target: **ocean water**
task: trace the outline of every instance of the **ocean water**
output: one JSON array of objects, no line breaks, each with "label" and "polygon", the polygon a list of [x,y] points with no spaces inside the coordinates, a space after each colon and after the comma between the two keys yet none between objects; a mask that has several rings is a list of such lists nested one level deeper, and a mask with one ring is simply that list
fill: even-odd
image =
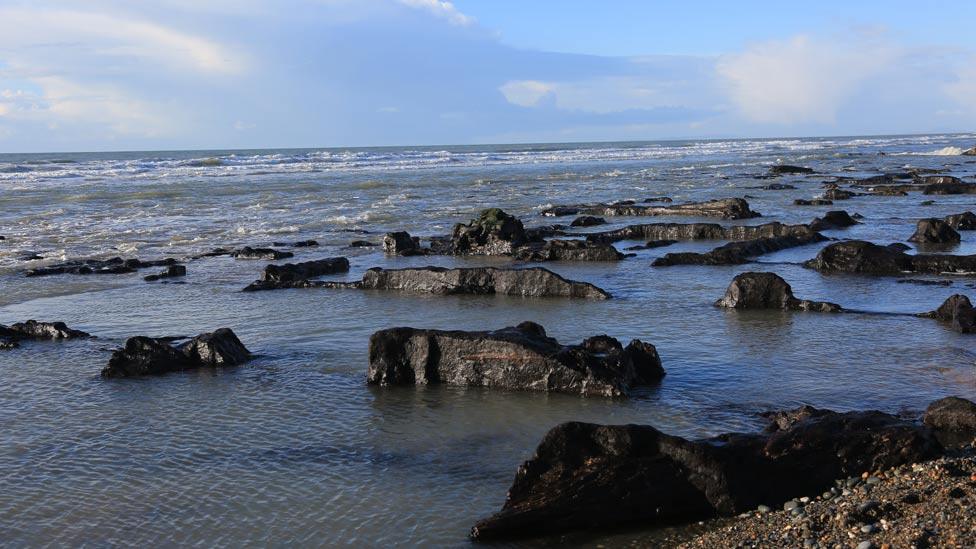
[{"label": "ocean water", "polygon": [[[907,240],[917,219],[976,210],[976,196],[858,197],[826,207],[793,207],[794,198],[814,198],[830,175],[865,176],[912,167],[942,169],[975,182],[976,159],[957,154],[976,143],[976,134],[879,137],[403,148],[0,155],[0,291],[0,324],[26,320],[60,320],[98,336],[98,340],[28,343],[0,354],[0,541],[5,545],[175,546],[463,546],[473,522],[500,508],[515,471],[550,427],[568,420],[651,424],[665,431],[691,437],[758,428],[758,412],[806,404],[830,408],[917,412],[933,399],[953,394],[976,399],[976,338],[954,333],[935,321],[902,315],[729,312],[712,307],[734,275],[747,270],[774,270],[792,284],[797,295],[871,312],[912,313],[931,310],[953,293],[975,294],[976,276],[955,276],[951,287],[899,284],[897,278],[821,274],[801,267],[822,245],[785,250],[745,266],[651,268],[651,260],[668,252],[711,249],[722,242],[688,242],[646,251],[618,263],[548,263],[545,267],[612,292],[612,300],[526,299],[489,296],[432,296],[322,289],[240,293],[266,263],[220,257],[189,261],[184,284],[145,284],[145,271],[131,275],[24,277],[24,269],[80,257],[185,257],[214,248],[314,239],[322,246],[295,250],[294,262],[343,255],[353,263],[351,273],[331,278],[356,279],[369,267],[518,265],[504,258],[386,257],[377,249],[348,249],[350,240],[380,241],[384,232],[405,229],[416,235],[441,235],[486,207],[501,207],[531,226],[571,220],[539,215],[548,205],[668,196],[678,202],[745,195],[762,218],[724,223],[806,222],[832,208],[863,214],[864,224],[826,235],[887,243]],[[625,341],[636,336],[657,346],[668,374],[659,387],[642,389],[626,400],[440,387],[377,388],[365,386],[367,339],[375,330],[398,325],[451,329],[493,329],[533,320],[565,344],[604,332]],[[224,326],[232,328],[258,357],[242,367],[140,379],[102,380],[97,374],[128,335],[192,335]],[[754,179],[777,161],[813,167],[821,174],[780,178],[798,189],[772,192],[754,188],[771,182]],[[573,541],[591,545],[653,540],[651,530],[590,533]],[[696,218],[609,218],[611,228],[632,223],[701,220]],[[976,253],[976,233],[966,232],[953,253]],[[566,539],[544,538],[519,545],[549,545]],[[43,260],[22,261],[26,253],[40,254]]]}]

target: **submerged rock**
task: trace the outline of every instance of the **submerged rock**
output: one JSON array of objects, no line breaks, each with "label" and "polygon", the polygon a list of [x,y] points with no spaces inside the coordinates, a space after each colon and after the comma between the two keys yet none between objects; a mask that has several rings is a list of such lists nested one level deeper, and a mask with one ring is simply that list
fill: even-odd
[{"label": "submerged rock", "polygon": [[627,250],[637,250],[650,249],[669,246],[677,243],[677,240],[670,240],[665,239],[661,240],[651,240],[642,245],[632,246],[625,249]]},{"label": "submerged rock", "polygon": [[255,260],[259,259],[268,260],[277,260],[294,257],[294,253],[290,252],[277,250],[270,248],[254,248],[246,246],[242,248],[234,251],[230,255],[236,259],[240,259]]},{"label": "submerged rock", "polygon": [[363,240],[355,240],[349,243],[349,247],[373,247],[377,245],[372,242]]},{"label": "submerged rock", "polygon": [[797,187],[787,184],[773,183],[775,184],[770,184],[759,187],[758,188],[762,190],[795,190]]},{"label": "submerged rock", "polygon": [[85,338],[92,337],[88,333],[67,327],[64,322],[39,322],[35,320],[28,320],[8,326],[0,324],[0,345],[4,345],[6,349],[17,347],[20,340],[55,340]]},{"label": "submerged rock", "polygon": [[925,425],[932,429],[943,444],[948,447],[959,446],[976,441],[976,403],[959,397],[947,397],[931,403],[926,410],[923,420]]},{"label": "submerged rock", "polygon": [[728,287],[724,296],[714,304],[719,307],[739,309],[770,309],[827,312],[838,312],[843,309],[837,304],[797,299],[792,292],[791,286],[782,278],[774,273],[762,272],[746,272],[736,276]]},{"label": "submerged rock", "polygon": [[833,205],[833,201],[829,199],[796,199],[793,203],[800,206],[812,206]]},{"label": "submerged rock", "polygon": [[411,236],[408,232],[402,231],[388,233],[384,235],[382,247],[386,254],[402,256],[420,255],[424,253],[420,246],[419,238]]},{"label": "submerged rock", "polygon": [[976,215],[972,212],[969,211],[958,214],[949,215],[945,217],[944,220],[949,226],[958,231],[961,230],[976,230]]},{"label": "submerged rock", "polygon": [[855,192],[837,188],[828,188],[824,193],[822,197],[823,199],[832,201],[837,200],[846,200],[856,196],[863,196],[863,193],[857,193]]},{"label": "submerged rock", "polygon": [[966,183],[956,177],[946,176],[930,176],[925,178],[926,185],[923,190],[923,194],[928,195],[948,195],[971,194],[976,194],[976,184]]},{"label": "submerged rock", "polygon": [[157,274],[145,276],[144,280],[150,282],[166,278],[183,277],[187,275],[186,267],[182,265],[170,265],[166,270]]},{"label": "submerged rock", "polygon": [[812,174],[816,172],[811,168],[782,164],[770,166],[768,174],[774,176],[798,174]]},{"label": "submerged rock", "polygon": [[918,221],[916,231],[907,241],[925,244],[936,244],[959,243],[961,240],[960,234],[946,222],[935,218],[926,218]]},{"label": "submerged rock", "polygon": [[121,274],[132,273],[144,268],[175,265],[178,260],[171,258],[161,260],[145,261],[137,259],[124,259],[116,257],[107,260],[87,259],[69,261],[44,267],[27,270],[24,276],[33,277],[66,274],[88,275],[93,274]]},{"label": "submerged rock", "polygon": [[333,257],[324,259],[294,264],[274,265],[267,265],[260,278],[248,286],[242,291],[252,291],[301,287],[300,283],[319,276],[348,272],[350,267],[349,261],[344,257]]},{"label": "submerged rock", "polygon": [[588,216],[580,216],[572,221],[570,225],[572,227],[584,227],[595,226],[599,225],[606,224],[606,220],[602,217]]},{"label": "submerged rock", "polygon": [[976,333],[976,311],[967,296],[960,294],[955,294],[946,299],[940,307],[933,311],[919,314],[918,316],[929,318],[933,318],[940,321],[949,323],[955,331],[962,333]]},{"label": "submerged rock", "polygon": [[615,261],[625,258],[613,245],[583,240],[550,240],[543,243],[530,243],[515,249],[514,257],[519,260],[528,261]]},{"label": "submerged rock", "polygon": [[238,365],[250,359],[251,354],[230,329],[222,328],[210,333],[202,334],[178,346],[173,346],[168,340],[139,336],[128,338],[123,348],[113,352],[108,364],[101,372],[102,377],[125,377],[160,374],[203,367],[222,367]]},{"label": "submerged rock", "polygon": [[320,244],[315,240],[306,240],[292,243],[277,242],[273,242],[271,246],[282,247],[294,247],[298,248],[307,247],[316,247]]},{"label": "submerged rock", "polygon": [[822,218],[815,218],[810,224],[811,229],[817,231],[846,228],[860,223],[843,210],[827,211]]},{"label": "submerged rock", "polygon": [[576,422],[562,424],[547,432],[532,458],[519,468],[501,511],[475,525],[470,536],[478,540],[510,539],[580,529],[630,524],[644,527],[693,521],[716,515],[732,516],[755,509],[761,504],[777,507],[793,497],[820,493],[834,486],[834,480],[937,457],[944,451],[929,429],[891,415],[873,411],[840,413],[808,407],[776,416],[765,434],[727,434],[704,440],[693,441],[660,432],[649,425],[600,425]]},{"label": "submerged rock", "polygon": [[681,265],[732,265],[748,263],[755,257],[789,248],[803,246],[823,241],[827,238],[818,233],[814,232],[806,236],[786,236],[740,241],[734,241],[718,247],[706,253],[689,252],[669,253],[653,261],[652,266],[659,267]]},{"label": "submerged rock", "polygon": [[955,272],[960,273],[976,273],[976,255],[963,256],[944,254],[925,254],[909,255],[897,248],[879,245],[864,241],[852,240],[827,245],[815,258],[804,263],[805,266],[822,272],[839,272],[881,275],[895,275],[905,273],[926,273],[935,274]]},{"label": "submerged rock", "polygon": [[596,336],[583,341],[580,345],[564,346],[547,336],[543,327],[530,321],[517,326],[489,332],[475,332],[393,328],[374,333],[370,339],[368,383],[381,385],[442,384],[462,386],[475,386],[504,389],[571,393],[589,396],[623,396],[633,386],[655,383],[665,375],[654,345],[635,340],[625,347],[609,336]]},{"label": "submerged rock", "polygon": [[727,227],[714,223],[658,223],[631,225],[615,230],[587,234],[586,238],[591,241],[600,242],[613,242],[624,240],[728,240],[738,241],[791,236],[803,238],[815,237],[816,232],[807,225],[788,225],[777,222],[748,226],[744,225]]}]

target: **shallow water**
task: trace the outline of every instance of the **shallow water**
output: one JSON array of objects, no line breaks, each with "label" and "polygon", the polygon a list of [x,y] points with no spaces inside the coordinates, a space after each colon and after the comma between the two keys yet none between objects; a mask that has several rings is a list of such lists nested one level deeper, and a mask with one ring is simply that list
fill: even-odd
[{"label": "shallow water", "polygon": [[[532,225],[570,221],[537,214],[549,204],[671,196],[677,201],[745,195],[764,217],[740,223],[806,222],[832,208],[862,213],[864,224],[828,236],[886,242],[905,241],[918,218],[976,209],[976,197],[859,197],[827,207],[795,207],[792,200],[817,196],[825,176],[781,178],[799,188],[788,192],[750,189],[770,182],[753,179],[775,161],[806,165],[828,174],[867,175],[910,167],[944,168],[972,180],[976,159],[934,153],[972,146],[975,136],[906,137],[393,149],[33,155],[0,155],[0,276],[0,324],[28,319],[59,320],[97,335],[98,340],[27,344],[0,355],[0,540],[9,546],[64,545],[464,545],[471,524],[500,507],[517,465],[529,456],[545,431],[562,420],[647,424],[687,437],[758,428],[760,411],[806,404],[840,410],[874,408],[892,412],[917,411],[933,399],[952,394],[976,399],[976,339],[952,332],[935,321],[902,315],[733,312],[711,307],[737,272],[771,269],[789,280],[798,296],[871,312],[913,313],[933,309],[952,293],[970,293],[976,277],[955,277],[952,288],[899,284],[896,278],[822,275],[799,266],[820,248],[819,244],[763,256],[758,264],[730,267],[648,267],[653,258],[669,252],[710,249],[721,242],[689,242],[643,252],[616,264],[546,263],[565,277],[592,282],[615,295],[608,301],[465,296],[440,297],[347,290],[293,290],[244,294],[238,291],[257,276],[265,262],[214,258],[189,262],[185,284],[146,284],[143,275],[23,277],[22,269],[76,257],[181,257],[222,246],[316,239],[322,247],[295,250],[297,261],[345,254],[353,264],[347,280],[374,266],[512,264],[500,258],[386,258],[379,251],[344,247],[352,239],[379,241],[385,230],[404,229],[420,235],[443,234],[484,207],[500,206]],[[631,399],[606,399],[440,387],[374,388],[364,385],[367,340],[372,331],[396,325],[466,329],[500,328],[526,320],[537,321],[563,343],[602,333],[626,340],[637,337],[656,344],[668,374],[659,387],[639,390]],[[189,335],[230,326],[259,358],[240,368],[127,380],[102,380],[97,376],[111,349],[132,335]],[[586,544],[648,540],[652,532],[630,531],[587,536]],[[616,218],[610,227],[636,222],[697,221],[693,218]],[[976,253],[976,233],[966,233],[952,253]],[[25,251],[38,252],[45,260],[20,262]]]}]

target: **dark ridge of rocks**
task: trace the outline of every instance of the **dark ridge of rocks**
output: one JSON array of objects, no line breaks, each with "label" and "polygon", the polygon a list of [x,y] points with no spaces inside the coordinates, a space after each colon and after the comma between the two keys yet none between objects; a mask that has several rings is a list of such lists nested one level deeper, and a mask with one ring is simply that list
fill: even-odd
[{"label": "dark ridge of rocks", "polygon": [[921,206],[930,206],[935,204],[935,201],[933,200],[925,200],[920,203]]},{"label": "dark ridge of rocks", "polygon": [[277,250],[270,248],[254,248],[246,246],[230,253],[230,255],[236,259],[257,260],[279,260],[294,257],[294,253],[290,252]]},{"label": "dark ridge of rocks", "polygon": [[40,260],[44,259],[44,257],[35,252],[28,251],[18,256],[17,260],[24,261],[31,261]]},{"label": "dark ridge of rocks", "polygon": [[27,270],[24,276],[33,277],[66,274],[88,275],[93,274],[121,274],[132,273],[144,268],[175,265],[178,261],[170,257],[162,260],[144,261],[137,259],[123,259],[118,257],[106,260],[88,259],[71,261]]},{"label": "dark ridge of rocks", "polygon": [[649,216],[676,215],[710,217],[718,217],[728,219],[743,219],[757,217],[761,215],[751,210],[746,200],[739,198],[729,198],[708,201],[665,206],[650,206],[630,204],[607,204],[564,206],[558,206],[544,210],[541,214],[549,216],[578,215],[582,214],[600,216]]},{"label": "dark ridge of rocks", "polygon": [[947,447],[957,447],[972,443],[976,438],[976,403],[959,397],[947,397],[931,403],[926,410],[923,419],[924,424],[934,431],[941,443]]},{"label": "dark ridge of rocks", "polygon": [[695,441],[669,435],[647,425],[599,425],[576,422],[562,424],[548,431],[533,456],[519,468],[501,511],[475,524],[471,537],[483,541],[520,538],[574,530],[630,524],[645,527],[666,524],[685,523],[717,515],[732,516],[765,505],[778,506],[794,497],[825,492],[838,479],[939,457],[945,451],[928,427],[877,411],[839,413],[806,407],[776,415],[764,434],[732,433]]},{"label": "dark ridge of rocks", "polygon": [[907,241],[924,244],[944,244],[959,243],[961,240],[961,235],[945,221],[933,218],[926,218],[918,221],[916,231]]},{"label": "dark ridge of rocks", "polygon": [[946,299],[936,310],[925,313],[921,313],[916,316],[935,319],[939,321],[949,323],[954,331],[962,333],[976,333],[976,311],[967,296],[960,294],[955,294]]},{"label": "dark ridge of rocks", "polygon": [[315,247],[320,246],[318,242],[314,240],[307,240],[291,243],[277,242],[273,242],[271,246],[280,247],[293,247],[297,248],[310,247]]},{"label": "dark ridge of rocks", "polygon": [[672,245],[678,242],[677,240],[669,240],[665,239],[663,240],[653,240],[649,241],[642,245],[637,245],[626,248],[627,251],[638,250],[651,249],[660,247],[664,247]]},{"label": "dark ridge of rocks", "polygon": [[799,174],[812,174],[816,172],[811,168],[782,164],[771,166],[770,167],[768,172],[770,176],[790,175]]},{"label": "dark ridge of rocks", "polygon": [[88,333],[67,327],[64,322],[39,322],[35,320],[29,320],[7,326],[0,324],[0,349],[8,350],[19,346],[19,342],[23,340],[55,340],[85,338],[92,337]]},{"label": "dark ridge of rocks", "polygon": [[908,245],[900,242],[896,242],[887,245],[886,247],[893,250],[900,251],[904,252],[913,249]]},{"label": "dark ridge of rocks", "polygon": [[275,286],[257,289],[300,288],[343,288],[373,290],[393,290],[444,295],[488,295],[492,294],[531,297],[565,297],[599,299],[611,298],[609,293],[591,284],[566,279],[544,268],[512,269],[500,269],[492,267],[457,268],[452,269],[429,266],[418,268],[394,269],[371,268],[363,274],[362,280],[353,282],[315,281],[302,280],[283,283]]},{"label": "dark ridge of rocks", "polygon": [[853,240],[830,244],[820,251],[817,257],[804,263],[805,266],[822,272],[840,272],[879,275],[896,275],[906,273],[925,273],[929,274],[952,273],[976,273],[976,255],[963,256],[944,254],[926,254],[908,255],[899,249],[887,246],[882,246],[864,241]]},{"label": "dark ridge of rocks", "polygon": [[833,201],[828,199],[797,199],[792,203],[799,206],[814,206],[833,205]]},{"label": "dark ridge of rocks", "polygon": [[864,193],[857,193],[855,192],[837,188],[828,188],[822,195],[823,199],[835,201],[838,200],[847,200],[853,197],[860,196],[864,196]]},{"label": "dark ridge of rocks", "polygon": [[178,346],[172,346],[168,340],[141,336],[131,337],[125,343],[124,347],[113,352],[108,364],[101,372],[102,377],[126,377],[163,374],[171,372],[206,367],[224,367],[238,365],[250,359],[251,355],[231,329],[222,328],[210,333],[201,334]]},{"label": "dark ridge of rocks", "polygon": [[727,288],[724,296],[714,304],[719,307],[738,309],[769,309],[826,312],[838,312],[842,310],[841,306],[831,303],[797,299],[793,294],[791,286],[782,278],[775,273],[763,272],[746,272],[736,276]]},{"label": "dark ridge of rocks", "polygon": [[966,183],[957,177],[949,176],[928,176],[921,179],[925,186],[923,190],[923,194],[928,195],[948,195],[971,194],[976,194],[976,184]]},{"label": "dark ridge of rocks", "polygon": [[961,230],[976,230],[976,215],[972,212],[969,211],[958,214],[949,215],[945,217],[944,220],[949,226],[958,231]]},{"label": "dark ridge of rocks", "polygon": [[755,187],[748,187],[751,188],[763,190],[795,190],[797,187],[787,184],[774,183],[766,185]]},{"label": "dark ridge of rocks", "polygon": [[571,227],[561,224],[555,224],[551,225],[548,225],[536,227],[531,227],[525,228],[525,233],[526,237],[529,242],[541,242],[547,238],[558,236],[565,236],[571,234],[566,231]]},{"label": "dark ridge of rocks", "polygon": [[6,240],[6,237],[1,235],[0,236],[0,241]]},{"label": "dark ridge of rocks", "polygon": [[838,229],[846,228],[860,223],[854,219],[844,210],[827,211],[822,218],[815,218],[810,224],[810,228],[815,231]]},{"label": "dark ridge of rocks", "polygon": [[247,286],[243,291],[253,291],[300,287],[305,287],[299,284],[305,282],[312,278],[332,274],[348,272],[350,267],[349,261],[344,257],[333,257],[324,259],[293,264],[276,265],[270,264],[265,267],[260,279]]},{"label": "dark ridge of rocks", "polygon": [[543,243],[530,243],[515,249],[513,257],[519,260],[526,261],[616,261],[623,259],[624,255],[617,250],[613,245],[585,240],[550,240]]},{"label": "dark ridge of rocks", "polygon": [[659,196],[657,197],[652,197],[646,198],[641,202],[646,203],[653,203],[657,202],[670,203],[674,202],[672,198],[665,196]]},{"label": "dark ridge of rocks", "polygon": [[388,233],[384,236],[382,246],[385,253],[391,255],[405,256],[422,255],[426,252],[420,246],[419,237],[413,237],[408,232],[402,231]]},{"label": "dark ridge of rocks", "polygon": [[940,185],[959,184],[963,184],[962,180],[958,177],[946,175],[918,175],[914,178],[915,182],[921,185]]},{"label": "dark ridge of rocks", "polygon": [[785,236],[742,241],[734,241],[718,247],[706,253],[689,252],[669,253],[653,261],[652,266],[659,267],[682,265],[732,265],[748,263],[755,257],[789,248],[802,246],[819,242],[827,239],[815,231],[812,235],[802,237],[798,236]]},{"label": "dark ridge of rocks", "polygon": [[915,279],[901,279],[896,281],[896,283],[901,284],[910,284],[926,286],[941,286],[945,287],[952,286],[954,282],[947,280],[937,280]]},{"label": "dark ridge of rocks", "polygon": [[614,242],[624,240],[750,240],[788,236],[811,237],[817,232],[806,225],[788,225],[778,222],[773,222],[760,225],[724,227],[714,223],[658,223],[631,225],[615,230],[586,234],[588,240],[596,242]]},{"label": "dark ridge of rocks", "polygon": [[580,216],[573,220],[570,224],[571,227],[587,227],[601,225],[606,224],[606,220],[602,217],[588,216]]},{"label": "dark ridge of rocks", "polygon": [[382,385],[442,384],[505,389],[571,393],[583,396],[623,396],[634,386],[656,383],[665,375],[659,357],[653,345],[634,340],[625,347],[617,340],[605,335],[588,338],[578,345],[565,346],[547,336],[543,327],[530,321],[516,326],[488,332],[430,330],[402,327],[378,331],[370,337],[368,383]]},{"label": "dark ridge of rocks", "polygon": [[167,278],[183,277],[186,276],[187,271],[185,265],[170,265],[166,270],[154,275],[148,275],[144,277],[144,280],[148,282],[156,281]]},{"label": "dark ridge of rocks", "polygon": [[353,248],[358,247],[373,247],[377,245],[373,242],[362,240],[354,240],[347,246]]}]

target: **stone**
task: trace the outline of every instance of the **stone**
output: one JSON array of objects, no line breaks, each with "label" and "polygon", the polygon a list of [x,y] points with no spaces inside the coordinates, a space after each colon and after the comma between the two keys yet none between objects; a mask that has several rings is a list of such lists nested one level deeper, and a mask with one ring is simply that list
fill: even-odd
[{"label": "stone", "polygon": [[751,210],[747,201],[741,198],[729,198],[699,202],[675,205],[657,206],[626,204],[597,204],[570,206],[558,206],[545,210],[541,213],[548,216],[584,214],[598,216],[650,216],[673,215],[709,217],[718,217],[728,219],[744,219],[757,217],[761,215]]},{"label": "stone", "polygon": [[299,287],[303,287],[297,284],[319,276],[348,272],[350,267],[348,259],[344,257],[334,257],[294,264],[289,263],[281,265],[268,264],[259,279],[248,286],[242,291],[255,291]]},{"label": "stone", "polygon": [[384,235],[382,247],[385,254],[402,256],[421,255],[423,252],[420,246],[419,238],[411,236],[408,232],[402,231],[388,233]]},{"label": "stone", "polygon": [[933,218],[926,218],[918,221],[916,231],[908,240],[912,242],[923,244],[945,244],[958,243],[962,240],[958,232],[954,229],[945,221]]},{"label": "stone", "polygon": [[294,247],[298,248],[309,247],[316,247],[320,244],[315,240],[305,240],[291,243],[277,242],[273,242],[271,246],[280,247]]},{"label": "stone", "polygon": [[962,152],[961,154],[965,156],[976,156],[976,146],[973,147]]},{"label": "stone", "polygon": [[976,230],[976,215],[972,212],[968,211],[959,214],[955,214],[947,216],[943,219],[949,226],[958,231],[961,230]]},{"label": "stone", "polygon": [[277,250],[270,248],[254,248],[247,246],[234,251],[230,255],[236,259],[257,260],[261,259],[266,260],[278,260],[292,257],[295,255],[291,252]]},{"label": "stone", "polygon": [[837,304],[796,299],[790,286],[784,279],[774,273],[762,272],[748,272],[737,275],[730,284],[724,296],[714,304],[719,307],[738,309],[768,309],[791,310],[826,312],[838,312],[843,309]]},{"label": "stone", "polygon": [[616,261],[623,259],[624,255],[617,250],[613,245],[585,240],[560,240],[554,239],[541,243],[531,243],[517,248],[513,255],[516,259],[524,261]]},{"label": "stone", "polygon": [[186,267],[182,265],[170,265],[166,270],[154,275],[149,275],[144,277],[144,281],[156,281],[166,278],[183,277],[187,275]]},{"label": "stone", "polygon": [[372,247],[377,245],[375,243],[363,240],[355,240],[349,243],[349,247]]},{"label": "stone", "polygon": [[928,318],[933,318],[940,321],[950,323],[954,330],[961,333],[976,333],[976,311],[967,296],[960,294],[955,294],[946,299],[940,307],[933,311],[919,314],[918,316]]},{"label": "stone", "polygon": [[171,257],[161,260],[144,261],[137,259],[123,259],[118,257],[105,260],[89,259],[74,260],[38,268],[27,270],[24,276],[33,277],[66,274],[86,275],[95,274],[121,274],[132,273],[144,268],[175,265],[177,261]]},{"label": "stone", "polygon": [[812,174],[816,172],[811,168],[782,164],[770,166],[768,174],[772,176],[788,175],[801,174]]},{"label": "stone", "polygon": [[602,217],[588,216],[580,216],[573,220],[570,225],[572,227],[586,227],[599,225],[606,224],[606,220]]},{"label": "stone", "polygon": [[622,240],[723,240],[740,241],[789,236],[804,238],[816,238],[816,231],[807,225],[788,225],[778,222],[774,222],[758,225],[743,225],[727,227],[714,223],[657,223],[630,225],[616,230],[590,233],[586,235],[587,240],[598,242],[614,242]]},{"label": "stone", "polygon": [[810,224],[811,229],[817,231],[847,228],[860,223],[843,210],[835,210],[826,212],[823,217],[815,218]]},{"label": "stone", "polygon": [[89,333],[69,328],[64,322],[39,322],[35,320],[26,320],[28,321],[13,324],[9,326],[0,324],[0,345],[5,351],[19,346],[19,342],[25,340],[58,340],[84,338],[92,337]]},{"label": "stone", "polygon": [[230,329],[222,328],[210,333],[202,334],[178,346],[173,346],[169,340],[138,336],[129,338],[125,343],[124,347],[113,352],[107,366],[102,370],[101,375],[107,378],[165,374],[171,372],[207,367],[224,367],[238,365],[250,359],[251,354]]},{"label": "stone", "polygon": [[865,241],[851,240],[831,244],[822,249],[815,258],[804,263],[805,266],[822,272],[840,272],[879,275],[899,275],[905,273],[919,273],[938,274],[950,272],[972,273],[976,271],[976,255],[963,256],[944,254],[925,254],[909,255],[894,247],[882,246]]},{"label": "stone", "polygon": [[654,260],[651,266],[662,267],[680,265],[732,265],[748,263],[758,256],[790,248],[802,246],[824,241],[825,237],[815,231],[806,236],[786,236],[731,242],[705,253],[689,252],[669,253]]},{"label": "stone", "polygon": [[632,386],[655,383],[665,375],[654,345],[634,340],[624,348],[616,339],[606,336],[591,337],[578,345],[566,346],[547,336],[542,326],[531,322],[524,322],[517,326],[489,332],[475,332],[396,328],[378,331],[370,337],[368,383],[379,385],[443,384],[459,386],[476,386],[501,389],[572,393],[587,396],[625,396]]},{"label": "stone", "polygon": [[829,199],[794,199],[794,205],[805,206],[812,206],[833,205],[833,201]]},{"label": "stone", "polygon": [[459,224],[455,225],[451,239],[452,253],[456,255],[511,255],[515,249],[528,241],[524,226],[521,221],[498,208],[492,208],[482,211],[479,217],[466,224]]}]

